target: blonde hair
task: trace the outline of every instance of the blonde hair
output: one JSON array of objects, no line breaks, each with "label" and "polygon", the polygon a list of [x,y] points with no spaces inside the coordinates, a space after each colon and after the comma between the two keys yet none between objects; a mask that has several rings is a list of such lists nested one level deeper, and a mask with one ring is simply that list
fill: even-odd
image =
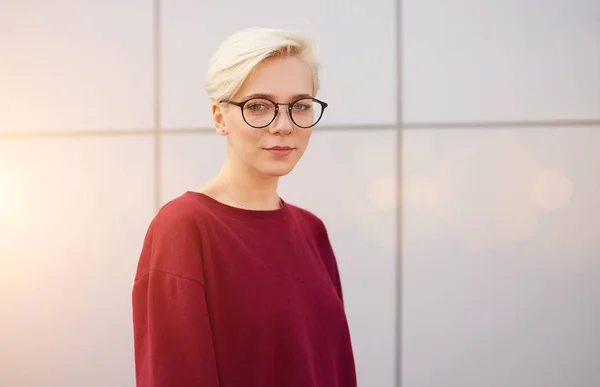
[{"label": "blonde hair", "polygon": [[256,66],[266,59],[273,57],[280,57],[297,56],[303,59],[311,69],[313,76],[313,94],[317,93],[320,85],[319,78],[320,65],[316,51],[316,43],[306,35],[296,31],[266,28],[250,28],[236,32],[223,42],[211,59],[205,83],[205,88],[210,98],[214,101],[231,98],[240,88],[244,82],[252,73]]}]

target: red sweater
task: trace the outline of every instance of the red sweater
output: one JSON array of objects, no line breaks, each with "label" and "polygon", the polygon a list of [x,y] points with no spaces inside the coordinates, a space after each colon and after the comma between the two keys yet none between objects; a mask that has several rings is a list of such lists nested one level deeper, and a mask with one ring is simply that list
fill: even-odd
[{"label": "red sweater", "polygon": [[286,203],[281,209],[270,211],[251,211],[228,206],[200,193],[188,192],[164,206],[152,221],[144,242],[133,289],[133,313],[137,387],[356,387],[356,379],[351,340],[343,304],[342,290],[336,262],[324,224],[310,212]]}]

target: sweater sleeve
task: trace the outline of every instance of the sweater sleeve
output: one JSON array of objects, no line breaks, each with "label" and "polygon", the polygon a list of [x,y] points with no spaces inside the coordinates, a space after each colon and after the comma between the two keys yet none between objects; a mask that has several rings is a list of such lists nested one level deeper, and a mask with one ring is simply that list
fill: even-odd
[{"label": "sweater sleeve", "polygon": [[329,235],[325,225],[319,218],[317,232],[317,239],[319,242],[319,249],[324,258],[325,263],[332,281],[335,287],[340,300],[344,303],[343,289],[336,256],[330,241]]},{"label": "sweater sleeve", "polygon": [[179,220],[171,220],[160,215],[153,222],[146,237],[138,265],[138,270],[132,293],[135,362],[137,387],[218,387],[219,383],[211,329],[205,296],[199,233],[192,223]]}]

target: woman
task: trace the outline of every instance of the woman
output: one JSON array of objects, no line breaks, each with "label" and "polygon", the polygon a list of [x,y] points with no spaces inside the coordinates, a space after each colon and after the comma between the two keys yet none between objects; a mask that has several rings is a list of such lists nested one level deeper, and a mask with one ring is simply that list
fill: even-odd
[{"label": "woman", "polygon": [[211,62],[206,83],[217,133],[227,138],[227,159],[220,172],[198,192],[187,192],[163,206],[150,225],[142,250],[133,290],[133,314],[137,387],[356,387],[355,365],[336,261],[324,223],[312,213],[285,202],[277,194],[278,179],[293,170],[308,145],[312,128],[320,119],[328,104],[314,98],[319,88],[318,62],[311,42],[302,35],[285,30],[249,29],[234,34],[220,46]]}]

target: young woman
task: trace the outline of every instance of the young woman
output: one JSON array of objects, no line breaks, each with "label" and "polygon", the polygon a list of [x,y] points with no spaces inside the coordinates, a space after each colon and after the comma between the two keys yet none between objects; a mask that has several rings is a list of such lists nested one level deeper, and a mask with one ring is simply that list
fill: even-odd
[{"label": "young woman", "polygon": [[234,34],[222,44],[212,59],[206,82],[217,134],[227,138],[227,158],[219,173],[200,190],[187,192],[163,206],[151,223],[143,245],[133,289],[133,317],[137,387],[356,387],[356,379],[352,345],[343,303],[342,288],[335,257],[323,222],[310,212],[285,202],[277,193],[278,180],[294,168],[307,147],[313,126],[319,122],[328,104],[315,98],[319,86],[318,61],[311,41],[296,32],[271,29],[247,29]]}]

